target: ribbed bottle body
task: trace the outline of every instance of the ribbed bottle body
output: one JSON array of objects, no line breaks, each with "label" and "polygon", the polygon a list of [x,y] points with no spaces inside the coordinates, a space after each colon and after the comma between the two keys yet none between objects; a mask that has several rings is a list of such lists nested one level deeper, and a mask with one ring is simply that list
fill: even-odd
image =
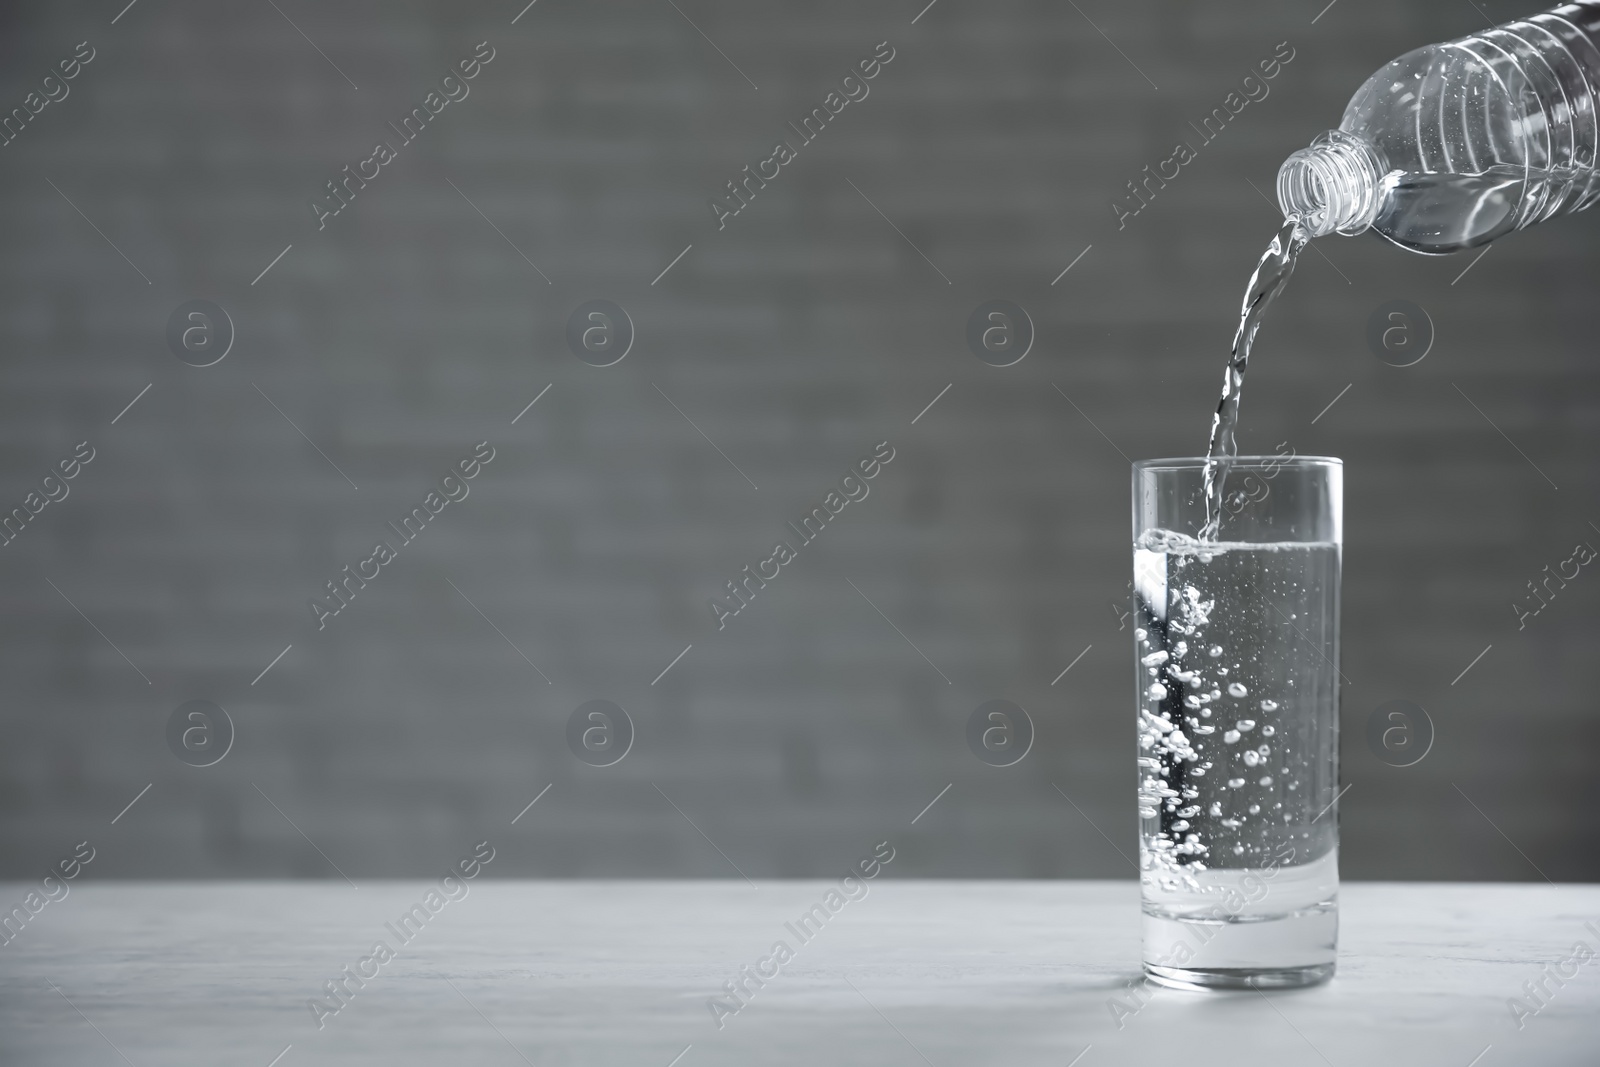
[{"label": "ribbed bottle body", "polygon": [[1397,58],[1373,75],[1352,97],[1337,133],[1326,134],[1287,162],[1279,180],[1284,210],[1313,215],[1313,232],[1357,233],[1369,227],[1402,247],[1439,255],[1479,245],[1552,216],[1585,208],[1600,196],[1600,1],[1571,4],[1446,43],[1427,46]]}]

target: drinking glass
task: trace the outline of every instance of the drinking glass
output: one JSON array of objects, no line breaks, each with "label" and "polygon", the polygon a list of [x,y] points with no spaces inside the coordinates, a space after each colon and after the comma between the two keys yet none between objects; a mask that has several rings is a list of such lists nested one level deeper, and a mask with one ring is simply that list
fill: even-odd
[{"label": "drinking glass", "polygon": [[1223,474],[1220,528],[1212,541],[1199,539],[1207,518],[1204,458],[1146,460],[1133,464],[1134,587],[1143,966],[1149,980],[1182,988],[1291,987],[1324,981],[1334,973],[1337,929],[1339,610],[1342,534],[1342,464],[1339,459],[1290,455],[1234,457]]}]

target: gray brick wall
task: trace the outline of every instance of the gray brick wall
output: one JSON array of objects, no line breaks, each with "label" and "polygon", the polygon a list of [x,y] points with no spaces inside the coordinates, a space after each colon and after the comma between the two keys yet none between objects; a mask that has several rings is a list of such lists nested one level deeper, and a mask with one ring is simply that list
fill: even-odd
[{"label": "gray brick wall", "polygon": [[[82,837],[96,842],[98,876],[376,876],[426,873],[484,835],[503,840],[497,875],[821,875],[888,835],[902,875],[1127,876],[1134,829],[1129,635],[1116,616],[1128,575],[1127,457],[1200,450],[1241,289],[1277,218],[1264,199],[1282,156],[1335,122],[1354,87],[1392,55],[1481,26],[1472,4],[1415,3],[1286,4],[936,3],[810,4],[553,0],[496,2],[315,5],[14,3],[0,17],[0,103],[11,108],[85,38],[97,56],[0,156],[0,494],[9,509],[83,439],[97,457],[0,555],[5,693],[0,778],[0,875],[26,877]],[[1590,671],[1600,580],[1583,577],[1519,633],[1509,602],[1592,528],[1600,401],[1594,354],[1598,214],[1506,238],[1458,281],[1471,256],[1429,261],[1369,239],[1319,241],[1263,333],[1240,432],[1246,450],[1338,454],[1349,464],[1344,640],[1344,872],[1351,877],[1528,879],[1571,879],[1600,875],[1585,804],[1597,743]],[[706,603],[881,439],[898,453],[858,503],[719,633]],[[484,438],[497,458],[321,633],[307,600]],[[897,53],[870,88],[719,233],[708,200],[886,38]],[[1235,122],[1120,232],[1108,204],[1285,39],[1297,57]],[[320,233],[307,204],[484,39],[496,58]],[[961,731],[973,707],[998,696],[1026,706],[1039,732],[1026,761],[997,771],[969,755]],[[1362,340],[1370,311],[1396,296],[1422,303],[1438,328],[1429,358],[1406,370],[1380,364]],[[1425,705],[1439,733],[1427,760],[1397,771],[1365,749],[1366,716],[1396,696]],[[964,347],[967,314],[991,297],[1025,305],[1039,340],[1016,367],[982,365]],[[624,305],[638,333],[627,359],[603,370],[578,361],[563,341],[567,314],[597,297]],[[625,706],[638,734],[623,762],[597,770],[566,750],[567,716],[593,697]],[[238,738],[215,767],[184,766],[163,740],[172,709],[196,698],[226,707]],[[167,350],[167,315],[196,297],[226,308],[238,337],[220,364],[191,368]]]}]

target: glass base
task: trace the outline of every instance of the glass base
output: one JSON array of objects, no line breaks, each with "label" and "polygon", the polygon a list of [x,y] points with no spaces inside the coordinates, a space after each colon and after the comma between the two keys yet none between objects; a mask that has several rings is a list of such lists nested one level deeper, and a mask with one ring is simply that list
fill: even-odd
[{"label": "glass base", "polygon": [[1286,913],[1239,914],[1224,919],[1166,916],[1148,906],[1143,916],[1143,970],[1151,981],[1178,989],[1280,989],[1313,985],[1330,979],[1335,971],[1338,915],[1336,898]]},{"label": "glass base", "polygon": [[1269,970],[1238,968],[1197,969],[1159,966],[1145,962],[1143,969],[1147,979],[1162,986],[1193,991],[1296,988],[1318,984],[1329,980],[1335,973],[1335,963]]}]

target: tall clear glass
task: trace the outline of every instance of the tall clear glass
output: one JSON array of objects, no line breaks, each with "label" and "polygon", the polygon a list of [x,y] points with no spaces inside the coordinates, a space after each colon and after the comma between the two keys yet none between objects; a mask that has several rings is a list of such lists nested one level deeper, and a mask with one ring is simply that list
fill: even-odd
[{"label": "tall clear glass", "polygon": [[1336,458],[1281,456],[1234,458],[1225,477],[1221,528],[1215,541],[1198,540],[1207,518],[1203,458],[1148,460],[1133,465],[1133,569],[1144,972],[1153,982],[1185,988],[1291,987],[1325,981],[1334,973],[1337,929],[1339,614],[1342,537],[1342,462]]}]

